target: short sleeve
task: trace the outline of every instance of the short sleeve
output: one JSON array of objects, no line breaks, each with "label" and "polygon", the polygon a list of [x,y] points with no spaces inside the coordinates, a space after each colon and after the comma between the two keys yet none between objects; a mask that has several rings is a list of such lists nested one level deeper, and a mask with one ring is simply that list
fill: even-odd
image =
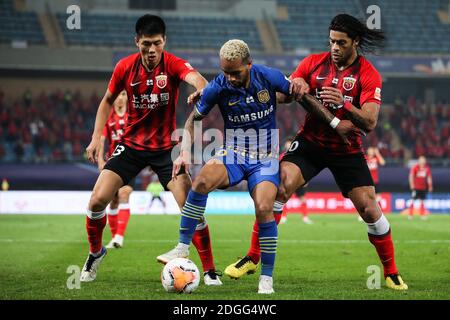
[{"label": "short sleeve", "polygon": [[123,64],[123,60],[122,60],[117,63],[115,67],[111,78],[108,86],[108,90],[114,95],[118,95],[124,88],[124,80],[125,72]]},{"label": "short sleeve", "polygon": [[313,57],[315,56],[311,55],[306,57],[299,63],[299,64],[294,72],[292,73],[291,78],[292,79],[298,78],[302,78],[306,80],[309,76],[310,73],[312,69]]},{"label": "short sleeve", "polygon": [[366,69],[365,71],[361,72],[361,89],[360,100],[359,102],[360,106],[364,105],[365,103],[374,102],[381,105],[381,97],[382,79],[380,74],[372,66]]},{"label": "short sleeve", "polygon": [[276,69],[270,69],[270,76],[269,78],[273,87],[275,91],[280,92],[286,95],[290,94],[289,90],[290,86],[290,80],[280,71]]},{"label": "short sleeve", "polygon": [[203,90],[202,96],[195,106],[196,109],[198,113],[204,116],[206,116],[211,110],[218,102],[219,98],[219,91],[217,87],[214,82],[210,82]]},{"label": "short sleeve", "polygon": [[177,78],[181,81],[183,81],[188,73],[195,71],[197,71],[190,64],[190,63],[183,59],[175,56],[171,55],[168,62],[168,69],[169,73]]}]

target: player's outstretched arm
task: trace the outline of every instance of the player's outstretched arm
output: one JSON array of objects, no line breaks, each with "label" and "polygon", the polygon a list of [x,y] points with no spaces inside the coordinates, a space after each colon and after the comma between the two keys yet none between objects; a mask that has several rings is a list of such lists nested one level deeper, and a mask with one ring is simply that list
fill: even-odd
[{"label": "player's outstretched arm", "polygon": [[208,82],[200,73],[196,71],[191,71],[193,72],[190,72],[185,76],[184,81],[191,85],[195,87],[197,91],[199,91],[203,89],[208,83]]},{"label": "player's outstretched arm", "polygon": [[92,136],[91,142],[86,149],[87,155],[88,160],[94,163],[98,160],[99,147],[103,129],[105,125],[114,102],[117,96],[112,94],[109,90],[107,90],[99,106],[97,111],[94,130]]},{"label": "player's outstretched arm", "polygon": [[334,128],[341,138],[345,143],[349,144],[347,137],[350,134],[358,130],[349,120],[341,120],[337,118],[318,100],[310,94],[306,93],[298,101],[306,111],[316,116]]}]

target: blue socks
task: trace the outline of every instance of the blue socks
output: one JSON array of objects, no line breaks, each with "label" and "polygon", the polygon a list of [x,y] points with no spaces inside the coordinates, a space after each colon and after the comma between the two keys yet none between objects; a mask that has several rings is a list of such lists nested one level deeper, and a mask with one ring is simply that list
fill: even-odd
[{"label": "blue socks", "polygon": [[204,195],[196,192],[191,189],[189,193],[185,204],[183,208],[181,213],[180,230],[179,234],[180,234],[179,242],[189,245],[191,241],[197,225],[199,219],[203,217],[207,201],[208,195]]},{"label": "blue socks", "polygon": [[273,221],[266,223],[259,223],[259,238],[261,254],[261,264],[262,266],[261,275],[264,275],[272,277],[275,259],[277,247],[278,233],[277,225],[275,221]]}]

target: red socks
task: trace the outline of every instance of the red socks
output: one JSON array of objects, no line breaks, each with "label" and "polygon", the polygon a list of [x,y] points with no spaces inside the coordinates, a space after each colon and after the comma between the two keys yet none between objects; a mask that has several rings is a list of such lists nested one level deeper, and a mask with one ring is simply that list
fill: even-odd
[{"label": "red socks", "polygon": [[[255,221],[253,228],[251,240],[251,245],[249,250],[247,254],[251,259],[253,263],[257,264],[259,262],[261,254],[260,252],[259,235],[259,228],[258,223],[259,222]],[[275,213],[274,216],[277,226],[278,225],[281,219],[282,215],[281,213]]]},{"label": "red socks", "polygon": [[211,246],[209,229],[207,224],[204,228],[195,231],[193,236],[192,241],[197,250],[202,263],[202,265],[204,272],[211,270],[215,270],[215,268]]},{"label": "red socks", "polygon": [[119,204],[119,211],[117,221],[117,230],[116,234],[121,235],[119,236],[124,236],[127,226],[130,216],[130,211],[129,204],[127,203]]},{"label": "red socks", "polygon": [[88,239],[90,247],[90,252],[92,253],[96,253],[101,251],[102,247],[102,238],[103,230],[106,225],[107,218],[105,214],[104,216],[98,219],[92,219],[88,216],[87,218],[86,216],[86,227]]},{"label": "red socks", "polygon": [[424,216],[425,214],[425,208],[424,201],[421,201],[420,207],[420,211],[418,212],[420,212],[420,216]]},{"label": "red socks", "polygon": [[[116,213],[114,214],[110,213],[106,216],[108,217],[108,222],[112,236],[113,237],[117,232],[117,228],[118,214]],[[113,211],[112,209],[111,211]]]},{"label": "red socks", "polygon": [[390,274],[397,274],[398,272],[395,262],[394,255],[394,248],[392,239],[391,234],[391,230],[389,229],[388,233],[384,235],[377,236],[377,235],[368,234],[369,240],[375,247],[379,257],[384,267],[384,275],[385,277]]},{"label": "red socks", "polygon": [[306,201],[303,201],[301,204],[300,208],[301,214],[302,212],[303,217],[307,217],[308,216],[307,207]]}]

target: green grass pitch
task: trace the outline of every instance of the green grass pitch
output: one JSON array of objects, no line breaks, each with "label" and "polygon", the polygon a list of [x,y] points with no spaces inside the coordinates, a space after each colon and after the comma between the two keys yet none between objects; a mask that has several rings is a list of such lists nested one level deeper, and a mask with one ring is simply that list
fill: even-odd
[{"label": "green grass pitch", "polygon": [[[276,299],[450,299],[450,215],[432,215],[428,221],[408,221],[404,216],[388,215],[392,227],[398,268],[411,289],[406,292],[396,292],[386,288],[383,279],[380,289],[368,289],[366,283],[369,276],[366,269],[371,265],[380,265],[376,252],[368,240],[364,223],[357,221],[356,215],[312,215],[313,225],[303,225],[299,215],[289,215],[287,223],[279,226],[279,243],[274,276],[275,295],[263,296],[257,294],[258,273],[239,280],[232,280],[223,276],[224,285],[220,287],[206,287],[201,280],[199,288],[191,295],[168,294],[164,291],[160,282],[161,265],[156,262],[157,255],[170,249],[177,243],[179,216],[131,216],[123,249],[110,249],[102,264],[95,282],[82,284],[80,289],[67,289],[68,266],[75,265],[81,268],[85,261],[88,248],[84,226],[85,216],[39,215],[1,215],[0,223],[0,299],[177,299],[181,300],[214,299],[220,300],[233,299],[251,300]],[[250,215],[214,215],[208,217],[217,269],[222,270],[239,256],[245,254],[249,244],[253,219]],[[191,247],[191,259],[200,267],[200,262],[195,248]],[[109,241],[110,233],[107,225],[104,235],[104,242]]]}]

